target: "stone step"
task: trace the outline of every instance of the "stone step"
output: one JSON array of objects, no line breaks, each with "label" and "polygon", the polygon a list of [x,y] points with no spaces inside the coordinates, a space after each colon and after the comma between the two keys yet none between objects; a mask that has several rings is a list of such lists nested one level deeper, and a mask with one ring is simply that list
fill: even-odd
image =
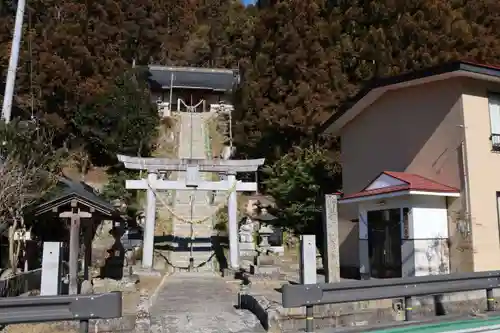
[{"label": "stone step", "polygon": [[[171,261],[175,264],[183,263],[188,264],[191,257],[189,253],[190,252],[186,252],[182,255],[178,255],[169,257]],[[194,253],[193,254],[193,258],[196,264],[197,263],[202,262],[206,262],[212,259],[213,259],[213,257],[212,253],[207,254],[202,256],[198,254]]]},{"label": "stone step", "polygon": [[192,229],[190,225],[191,224],[181,223],[174,223],[174,227],[173,225],[174,230],[183,231],[190,231],[191,229],[195,231],[196,232],[209,232],[213,231],[213,227],[211,223],[203,224],[194,224]]},{"label": "stone step", "polygon": [[183,221],[176,220],[175,223],[176,221],[175,225],[180,227],[181,228],[191,229],[192,226],[195,229],[199,228],[201,229],[205,229],[212,228],[212,222],[210,219],[200,223],[195,223],[193,224]]},{"label": "stone step", "polygon": [[[185,255],[187,256],[172,258],[170,259],[174,266],[188,266],[191,258],[189,255]],[[215,259],[213,256],[199,257],[193,256],[193,260],[195,264],[195,266],[201,263],[207,263]]]},{"label": "stone step", "polygon": [[[194,230],[195,239],[196,238],[209,238],[213,236],[213,230],[205,230],[207,231],[199,230]],[[174,229],[173,231],[174,236],[179,237],[191,237],[191,230],[189,229]]]},{"label": "stone step", "polygon": [[[205,123],[206,115],[202,114],[194,114],[184,113],[180,115],[180,125],[181,129],[178,153],[178,158],[206,158],[205,143],[205,138],[206,132]],[[173,204],[175,213],[187,219],[202,219],[214,214],[216,207],[209,204],[209,191],[177,191]],[[191,237],[191,229],[193,229],[195,238],[209,238],[213,236],[214,232],[212,219],[211,218],[201,223],[192,225],[174,218],[173,229],[173,235],[179,237]],[[185,267],[189,266],[190,252],[190,242],[187,243],[188,249],[185,250],[186,242],[182,242],[182,248],[179,248],[179,243],[174,240],[168,243],[177,250],[170,252],[170,260],[174,266]],[[210,259],[213,254],[212,242],[193,242],[193,255],[195,266]],[[213,271],[213,266],[210,262],[197,270]],[[175,179],[183,181],[186,176],[186,172],[178,172]],[[208,173],[201,173],[200,178],[206,180],[211,180],[213,176]],[[196,251],[197,247],[199,249],[203,248],[208,250],[202,251]]]},{"label": "stone step", "polygon": [[[195,232],[194,234],[195,242],[197,238],[200,242],[202,238],[203,239],[206,239],[208,240],[206,242],[212,242],[207,239],[209,239],[211,239],[211,237],[215,234],[213,233],[197,233]],[[188,232],[174,232],[174,237],[177,237],[182,239],[186,239],[186,240],[191,238],[191,233],[190,231]],[[173,239],[172,242],[175,242]]]},{"label": "stone step", "polygon": [[[191,254],[189,250],[181,251],[183,250],[177,250],[179,251],[171,252],[170,257],[173,259],[189,259]],[[196,258],[208,258],[212,256],[213,255],[213,251],[211,250],[209,251],[193,251],[193,257]]]},{"label": "stone step", "polygon": [[[191,231],[189,230],[181,230],[175,229],[172,236],[182,238],[186,238],[190,239],[191,237]],[[213,235],[214,237],[214,233],[213,231],[203,232],[197,231],[199,232],[194,231],[194,238],[197,239],[201,239],[205,238],[210,240]]]},{"label": "stone step", "polygon": [[[199,243],[197,242],[193,244],[193,249],[202,249],[200,248],[207,249],[202,251],[198,251],[196,252],[203,253],[208,252],[212,252],[212,244],[211,242],[203,243]],[[192,244],[188,243],[182,246],[186,246],[186,247],[183,251],[182,248],[183,248],[179,243],[173,242],[169,242],[169,244],[172,248],[176,249],[175,252],[189,252]]]},{"label": "stone step", "polygon": [[[213,226],[210,224],[194,224],[192,229],[195,231],[201,232],[206,231],[211,231],[213,230]],[[191,226],[192,225],[183,223],[181,224],[177,224],[173,227],[175,227],[175,230],[191,230]]]}]

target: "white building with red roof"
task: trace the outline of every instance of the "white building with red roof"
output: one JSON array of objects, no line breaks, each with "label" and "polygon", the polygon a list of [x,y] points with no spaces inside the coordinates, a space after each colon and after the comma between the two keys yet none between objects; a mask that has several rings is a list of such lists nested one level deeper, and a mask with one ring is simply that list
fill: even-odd
[{"label": "white building with red roof", "polygon": [[500,269],[500,261],[491,258],[500,258],[499,202],[500,192],[500,68],[466,62],[454,62],[443,65],[376,81],[366,87],[351,101],[339,109],[322,127],[320,131],[340,136],[343,191],[344,195],[340,200],[341,228],[339,234],[341,266],[357,265],[361,276],[378,278],[492,270]]}]

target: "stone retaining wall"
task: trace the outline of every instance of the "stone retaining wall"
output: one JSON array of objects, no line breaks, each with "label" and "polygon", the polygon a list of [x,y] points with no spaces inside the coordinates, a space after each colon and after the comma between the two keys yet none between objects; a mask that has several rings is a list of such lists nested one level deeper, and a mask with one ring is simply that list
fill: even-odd
[{"label": "stone retaining wall", "polygon": [[[404,309],[402,300],[382,300],[376,301],[357,302],[342,304],[314,306],[315,325],[318,329],[336,327],[349,327],[370,325],[404,320]],[[242,292],[239,296],[241,307],[251,311],[258,317],[265,329],[272,333],[285,332],[296,332],[305,329],[305,308],[284,309],[281,305],[270,301],[263,296]],[[416,299],[413,306],[415,314],[415,319],[433,317],[436,313],[447,314],[475,314],[486,311],[486,298],[485,291],[475,291],[473,292],[450,294],[442,297],[436,309],[434,297],[424,297]],[[496,297],[500,296],[500,290],[495,290],[494,294]]]}]

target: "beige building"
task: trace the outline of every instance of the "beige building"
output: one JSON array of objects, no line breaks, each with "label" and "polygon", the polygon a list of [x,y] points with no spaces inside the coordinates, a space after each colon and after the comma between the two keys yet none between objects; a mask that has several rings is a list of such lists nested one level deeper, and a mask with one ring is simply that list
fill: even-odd
[{"label": "beige building", "polygon": [[[341,136],[341,161],[343,169],[343,194],[340,210],[342,219],[341,240],[348,244],[341,245],[341,261],[345,264],[357,262],[362,276],[384,277],[435,274],[460,271],[500,270],[500,244],[499,221],[500,171],[500,68],[464,62],[455,62],[425,70],[380,80],[361,91],[349,105],[340,110],[322,126],[322,131]],[[342,251],[342,247],[347,249],[355,247],[359,251]]]}]

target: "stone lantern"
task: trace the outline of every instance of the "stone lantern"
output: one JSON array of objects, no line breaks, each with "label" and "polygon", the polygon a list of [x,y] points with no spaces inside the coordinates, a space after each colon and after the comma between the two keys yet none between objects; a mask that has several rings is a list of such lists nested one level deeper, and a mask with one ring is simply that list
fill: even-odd
[{"label": "stone lantern", "polygon": [[273,229],[267,225],[264,224],[263,223],[258,231],[260,238],[259,248],[263,249],[265,253],[265,249],[269,248],[270,246],[269,242],[269,238],[272,234],[273,233]]}]

